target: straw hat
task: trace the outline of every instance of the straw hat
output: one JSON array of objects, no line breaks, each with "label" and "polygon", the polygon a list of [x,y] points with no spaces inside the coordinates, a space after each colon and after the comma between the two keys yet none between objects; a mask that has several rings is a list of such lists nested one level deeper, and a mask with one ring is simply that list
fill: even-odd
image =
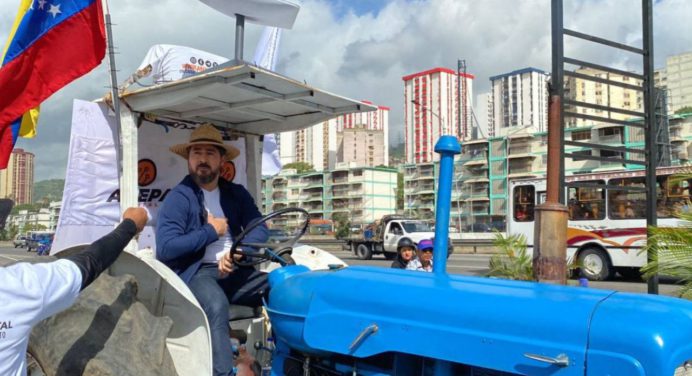
[{"label": "straw hat", "polygon": [[184,144],[177,144],[170,147],[170,151],[177,154],[186,159],[188,158],[190,146],[198,145],[211,145],[219,147],[225,150],[224,156],[226,160],[232,160],[240,154],[240,150],[235,147],[224,143],[220,132],[210,123],[205,123],[200,126],[191,133],[189,142]]}]

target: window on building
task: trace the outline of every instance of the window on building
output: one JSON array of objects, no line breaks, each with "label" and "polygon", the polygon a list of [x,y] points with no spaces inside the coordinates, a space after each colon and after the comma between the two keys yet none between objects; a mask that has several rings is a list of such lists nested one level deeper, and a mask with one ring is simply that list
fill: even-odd
[{"label": "window on building", "polygon": [[572,132],[571,134],[571,138],[573,141],[577,141],[590,140],[591,138],[591,132],[590,130],[586,130],[584,131],[580,131]]},{"label": "window on building", "polygon": [[535,198],[535,186],[519,186],[514,188],[513,197],[514,201],[513,216],[514,220],[518,222],[528,222],[533,221],[534,216]]},{"label": "window on building", "polygon": [[601,150],[601,157],[616,158],[624,158],[625,156],[621,151],[609,150]]}]

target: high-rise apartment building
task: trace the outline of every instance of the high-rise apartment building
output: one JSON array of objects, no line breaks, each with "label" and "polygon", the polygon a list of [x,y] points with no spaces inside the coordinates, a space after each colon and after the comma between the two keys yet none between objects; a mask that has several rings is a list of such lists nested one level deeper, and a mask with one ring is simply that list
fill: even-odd
[{"label": "high-rise apartment building", "polygon": [[490,137],[506,135],[514,129],[531,127],[536,131],[541,132],[547,130],[547,118],[548,90],[547,85],[548,73],[538,69],[530,67],[491,77],[491,92],[488,96],[488,132]]},{"label": "high-rise apartment building", "polygon": [[387,165],[386,152],[382,147],[384,143],[384,132],[381,130],[371,130],[363,128],[348,128],[343,130],[339,135],[337,155],[338,155],[338,162],[354,162],[359,166],[365,166],[374,167],[382,165]]},{"label": "high-rise apartment building", "polygon": [[[566,77],[565,96],[571,100],[637,112],[643,112],[643,95],[641,91],[602,83],[580,78]],[[636,86],[642,86],[642,81],[631,77],[601,71],[589,68],[581,68],[574,71],[578,73],[612,81],[620,82]],[[565,106],[565,111],[576,111],[580,113],[598,117],[604,117],[621,120],[627,120],[633,116],[616,112],[607,112],[602,110],[582,107],[576,108]],[[565,128],[581,127],[594,125],[594,121],[579,118],[569,117],[565,119]],[[603,127],[608,125],[603,123]]]},{"label": "high-rise apartment building", "polygon": [[424,163],[438,160],[439,156],[434,151],[434,145],[441,135],[452,135],[461,140],[471,138],[472,102],[472,85],[473,75],[462,73],[458,76],[456,71],[446,68],[435,68],[402,77],[404,84],[405,140],[405,154],[407,163]]},{"label": "high-rise apartment building", "polygon": [[668,56],[666,60],[666,66],[662,69],[657,70],[655,76],[655,85],[666,89],[668,96],[667,100],[669,113],[672,114],[685,107],[692,107],[692,52],[688,52],[681,54]]},{"label": "high-rise apartment building", "polygon": [[[298,174],[294,169],[286,169],[276,176],[263,179],[262,186],[263,197],[261,211],[268,213],[288,207],[300,207],[308,211],[311,220],[334,220],[337,213],[344,215],[354,224],[362,224],[369,223],[387,214],[394,214],[396,210],[397,170],[388,168],[359,167],[354,163],[338,163],[332,171],[313,172]],[[277,226],[296,225],[295,218],[279,218],[271,222]]]},{"label": "high-rise apartment building", "polygon": [[14,200],[16,204],[25,204],[33,202],[34,165],[34,154],[20,149],[15,149],[11,154],[7,168],[4,170],[0,171],[0,197],[5,198],[10,198]]},{"label": "high-rise apartment building", "polygon": [[[334,169],[337,162],[353,162],[364,163],[360,166],[373,167],[387,163],[389,156],[389,145],[388,141],[389,129],[389,108],[384,106],[377,106],[377,110],[363,113],[343,115],[325,122],[297,131],[281,133],[279,139],[279,149],[282,165],[294,162],[305,162],[310,164],[318,171],[330,170]],[[358,146],[358,150],[362,149],[364,153],[354,155],[350,145],[345,148],[343,143],[346,139],[350,142],[363,136],[370,143]],[[374,151],[370,156],[367,150],[371,145]],[[372,104],[368,100],[363,103]],[[345,133],[350,133],[346,137]],[[349,152],[345,153],[346,148]]]}]

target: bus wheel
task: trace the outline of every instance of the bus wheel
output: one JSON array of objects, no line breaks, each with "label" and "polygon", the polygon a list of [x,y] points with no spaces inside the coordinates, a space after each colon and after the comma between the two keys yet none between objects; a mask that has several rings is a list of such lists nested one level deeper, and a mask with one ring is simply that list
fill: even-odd
[{"label": "bus wheel", "polygon": [[592,281],[601,281],[606,280],[612,277],[614,271],[609,259],[603,250],[596,248],[587,248],[580,253],[578,261],[580,269],[580,275]]},{"label": "bus wheel", "polygon": [[359,259],[364,260],[370,260],[372,257],[372,251],[370,247],[368,245],[364,244],[359,244],[357,248],[356,254]]}]

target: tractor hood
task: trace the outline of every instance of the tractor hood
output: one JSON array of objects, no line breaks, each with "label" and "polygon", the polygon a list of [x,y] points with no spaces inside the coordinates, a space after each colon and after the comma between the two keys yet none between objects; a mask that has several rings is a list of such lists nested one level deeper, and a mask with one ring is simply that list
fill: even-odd
[{"label": "tractor hood", "polygon": [[[657,331],[665,344],[670,337],[676,344],[683,338],[689,339],[692,327],[692,303],[676,299],[617,293],[613,291],[454,275],[440,277],[430,273],[370,267],[350,267],[337,271],[305,272],[298,270],[270,280],[272,285],[268,309],[277,338],[295,349],[317,355],[331,353],[365,357],[388,352],[405,353],[521,374],[542,375],[584,375],[587,356],[596,357],[604,364],[615,355],[612,349],[647,348],[652,344],[652,326],[674,327],[665,323],[671,311],[675,312],[675,327],[683,336],[667,330]],[[570,366],[561,368],[528,358],[527,354],[556,357],[562,353],[568,357]],[[599,350],[586,352],[589,342]],[[590,327],[599,329],[590,339]]]}]

